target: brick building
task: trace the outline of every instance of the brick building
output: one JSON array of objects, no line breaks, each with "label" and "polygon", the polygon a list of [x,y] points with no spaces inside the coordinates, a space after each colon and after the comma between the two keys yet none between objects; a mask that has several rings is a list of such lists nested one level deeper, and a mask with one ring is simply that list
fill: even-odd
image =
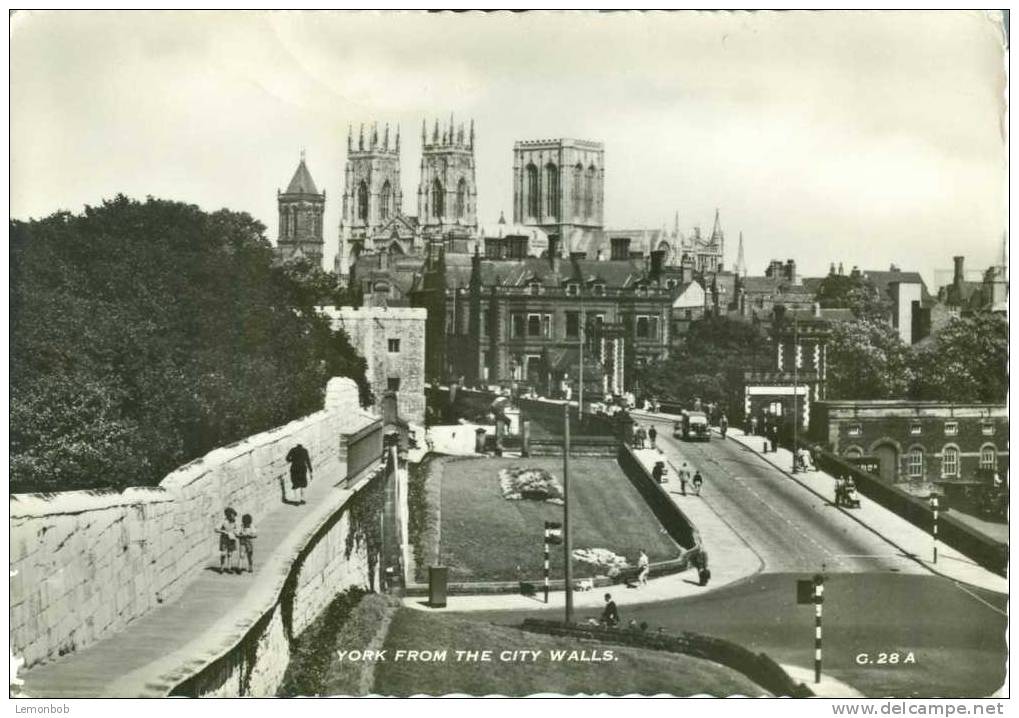
[{"label": "brick building", "polygon": [[983,404],[954,404],[934,402],[898,400],[856,400],[852,401],[818,401],[811,406],[810,435],[813,440],[826,445],[837,454],[849,458],[874,460],[881,477],[890,482],[917,482],[954,485],[989,483],[996,469],[1004,479],[1008,471],[1008,414],[1006,406]]},{"label": "brick building", "polygon": [[338,307],[321,307],[322,313],[329,318],[333,329],[343,329],[367,365],[366,376],[377,399],[386,391],[396,392],[399,416],[406,421],[420,425],[424,423],[425,405],[425,331],[426,311],[420,308]]}]

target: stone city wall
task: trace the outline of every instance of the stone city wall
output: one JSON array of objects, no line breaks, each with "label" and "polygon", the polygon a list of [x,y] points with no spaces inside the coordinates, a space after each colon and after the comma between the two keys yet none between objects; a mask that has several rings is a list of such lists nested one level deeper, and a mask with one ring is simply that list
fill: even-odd
[{"label": "stone city wall", "polygon": [[[130,488],[121,493],[106,491],[79,491],[50,494],[10,495],[11,580],[10,585],[10,625],[11,651],[24,659],[26,667],[78,650],[113,633],[160,604],[175,599],[217,553],[216,527],[226,506],[261,517],[279,505],[290,470],[284,455],[298,441],[309,450],[316,474],[345,476],[364,468],[348,466],[340,436],[361,429],[371,420],[360,409],[356,384],[347,378],[332,379],[327,390],[327,409],[212,452],[170,473],[158,487]],[[381,427],[363,440],[380,446],[375,458],[381,454]]]}]

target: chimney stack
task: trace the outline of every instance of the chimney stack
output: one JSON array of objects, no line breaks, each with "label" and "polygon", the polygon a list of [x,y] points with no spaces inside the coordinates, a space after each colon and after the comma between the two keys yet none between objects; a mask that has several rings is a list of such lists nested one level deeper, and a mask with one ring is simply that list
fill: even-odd
[{"label": "chimney stack", "polygon": [[665,254],[665,250],[656,250],[651,252],[650,261],[650,275],[651,279],[656,281],[660,279],[664,263]]},{"label": "chimney stack", "polygon": [[954,266],[954,270],[953,283],[955,287],[960,287],[963,281],[964,273],[964,256],[953,256]]}]

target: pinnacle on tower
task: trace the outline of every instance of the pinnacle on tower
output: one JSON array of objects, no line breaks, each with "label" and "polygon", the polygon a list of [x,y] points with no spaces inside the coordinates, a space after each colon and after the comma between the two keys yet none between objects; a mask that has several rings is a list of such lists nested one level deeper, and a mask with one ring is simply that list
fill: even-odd
[{"label": "pinnacle on tower", "polygon": [[348,127],[347,148],[348,152],[352,151],[352,126],[348,122]]},{"label": "pinnacle on tower", "polygon": [[470,121],[469,140],[469,146],[473,151],[474,145],[475,136],[474,121],[473,117]]},{"label": "pinnacle on tower", "polygon": [[400,127],[398,123],[396,126],[396,132],[395,150],[398,154],[400,150]]},{"label": "pinnacle on tower", "polygon": [[378,125],[376,121],[373,125],[371,139],[371,148],[374,149],[378,146]]},{"label": "pinnacle on tower", "polygon": [[432,140],[434,144],[438,143],[439,139],[439,129],[438,120],[436,119],[434,124]]},{"label": "pinnacle on tower", "polygon": [[[744,277],[747,275],[747,271],[744,256],[743,237],[742,230],[739,234],[739,240],[737,257],[735,269],[737,276]],[[834,265],[832,265],[832,269],[834,270]]]},{"label": "pinnacle on tower", "polygon": [[677,209],[674,215],[674,236],[678,238],[679,236],[679,214]]},{"label": "pinnacle on tower", "polygon": [[422,119],[421,137],[422,141],[422,145],[425,145],[427,143],[427,139],[426,120]]},{"label": "pinnacle on tower", "polygon": [[359,133],[359,142],[358,144],[360,152],[364,150],[364,125],[365,124],[361,123]]},{"label": "pinnacle on tower", "polygon": [[453,114],[451,111],[450,118],[448,137],[449,141],[448,144],[452,145],[454,140],[453,141],[454,135],[454,119]]},{"label": "pinnacle on tower", "polygon": [[711,240],[715,240],[721,237],[722,231],[720,225],[720,213],[718,207],[716,209],[713,228],[711,236]]},{"label": "pinnacle on tower", "polygon": [[383,148],[388,151],[389,147],[389,126],[388,121],[385,125],[384,134],[383,144]]}]

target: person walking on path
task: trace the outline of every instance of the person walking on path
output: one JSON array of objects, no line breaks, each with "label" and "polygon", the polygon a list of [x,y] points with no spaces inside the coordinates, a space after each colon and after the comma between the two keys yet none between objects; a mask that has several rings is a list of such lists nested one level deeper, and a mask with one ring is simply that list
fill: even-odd
[{"label": "person walking on path", "polygon": [[249,573],[253,573],[253,539],[258,535],[253,525],[253,520],[251,514],[244,514],[242,517],[242,524],[236,535],[239,541],[240,553],[246,560]]},{"label": "person walking on path", "polygon": [[216,530],[220,538],[219,542],[220,558],[220,573],[227,571],[233,571],[234,558],[237,548],[237,544],[236,533],[237,529],[236,522],[236,512],[233,508],[229,507],[224,510],[225,519]]},{"label": "person walking on path", "polygon": [[693,477],[693,483],[694,493],[696,496],[700,496],[700,492],[703,481],[703,478],[701,474],[698,469],[695,473]]},{"label": "person walking on path", "polygon": [[306,503],[304,499],[304,490],[308,485],[309,478],[313,472],[309,454],[307,450],[299,443],[286,454],[286,459],[290,464],[290,470],[291,482],[296,503],[301,504]]},{"label": "person walking on path", "polygon": [[650,449],[657,449],[656,445],[657,431],[655,427],[651,425],[648,430],[648,436],[650,444]]},{"label": "person walking on path", "polygon": [[726,434],[728,427],[728,421],[726,416],[723,412],[720,419],[719,424],[720,433],[723,440],[726,438]]},{"label": "person walking on path", "polygon": [[750,435],[757,435],[757,418],[754,416],[750,416]]},{"label": "person walking on path", "polygon": [[638,560],[638,581],[641,586],[646,586],[648,582],[648,578],[650,569],[650,565],[649,558],[643,548],[641,548]]},{"label": "person walking on path", "polygon": [[707,552],[702,549],[694,555],[692,562],[693,566],[697,569],[698,575],[698,584],[705,587],[710,579],[711,573],[708,567],[708,559]]},{"label": "person walking on path", "polygon": [[682,467],[679,472],[679,476],[680,484],[681,495],[686,496],[686,487],[690,476],[686,461],[684,462]]},{"label": "person walking on path", "polygon": [[612,599],[611,594],[606,593],[604,597],[606,603],[601,618],[601,622],[609,627],[614,627],[618,625],[620,621],[619,613],[616,604]]}]

